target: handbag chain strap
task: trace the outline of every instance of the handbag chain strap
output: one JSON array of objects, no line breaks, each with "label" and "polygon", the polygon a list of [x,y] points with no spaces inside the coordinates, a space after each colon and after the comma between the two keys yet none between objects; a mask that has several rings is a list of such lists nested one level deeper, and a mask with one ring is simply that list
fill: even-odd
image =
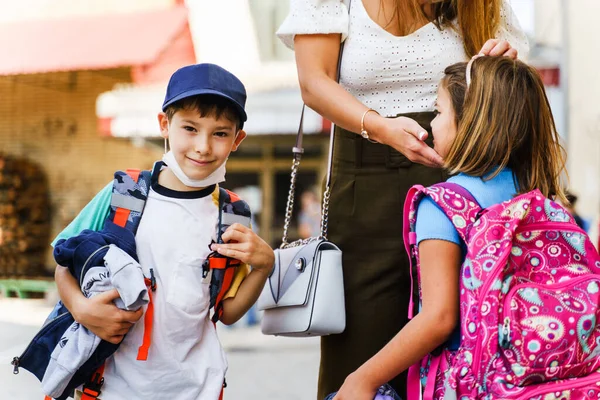
[{"label": "handbag chain strap", "polygon": [[[291,170],[290,187],[287,201],[281,248],[290,247],[307,243],[316,238],[310,238],[301,240],[292,244],[288,244],[288,231],[292,219],[297,176],[300,163],[301,157],[304,152],[302,145],[304,116],[306,105],[303,104],[297,136],[296,143],[293,149],[293,160]],[[327,240],[328,226],[328,219],[330,195],[330,188],[333,158],[334,137],[335,125],[331,124],[326,183],[321,210],[320,237],[317,238]],[[337,81],[339,81],[344,44],[342,43],[340,47],[337,69]],[[350,10],[351,0],[348,0],[348,11]]]}]

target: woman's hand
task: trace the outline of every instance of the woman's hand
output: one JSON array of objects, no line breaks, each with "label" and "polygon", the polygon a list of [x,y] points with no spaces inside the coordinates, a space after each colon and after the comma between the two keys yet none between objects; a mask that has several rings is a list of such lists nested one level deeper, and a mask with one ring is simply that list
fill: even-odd
[{"label": "woman's hand", "polygon": [[366,379],[359,377],[356,371],[347,377],[340,389],[333,399],[334,400],[373,400],[376,394],[378,387],[373,388]]},{"label": "woman's hand", "polygon": [[506,56],[512,59],[518,59],[518,51],[511,46],[509,42],[505,40],[495,39],[489,39],[484,45],[480,51],[478,55],[491,56]]},{"label": "woman's hand", "polygon": [[373,116],[378,119],[379,126],[375,125],[378,121],[374,121],[373,130],[372,130],[374,140],[392,147],[406,156],[410,161],[432,167],[439,167],[443,165],[443,160],[441,156],[424,142],[429,133],[414,120],[406,117],[389,118],[385,118],[375,115]]}]

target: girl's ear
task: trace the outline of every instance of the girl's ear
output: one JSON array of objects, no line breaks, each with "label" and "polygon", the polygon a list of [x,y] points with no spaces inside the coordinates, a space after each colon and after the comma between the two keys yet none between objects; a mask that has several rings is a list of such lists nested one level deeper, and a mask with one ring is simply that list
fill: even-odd
[{"label": "girl's ear", "polygon": [[241,143],[245,138],[247,135],[245,131],[240,129],[236,135],[231,151],[236,151]]},{"label": "girl's ear", "polygon": [[158,115],[158,119],[160,131],[163,138],[168,138],[169,129],[169,122],[167,117],[165,113],[161,111]]}]

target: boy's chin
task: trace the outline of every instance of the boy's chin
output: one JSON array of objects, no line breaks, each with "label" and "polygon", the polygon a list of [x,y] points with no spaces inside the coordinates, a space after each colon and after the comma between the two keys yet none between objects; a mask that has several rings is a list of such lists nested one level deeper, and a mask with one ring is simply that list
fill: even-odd
[{"label": "boy's chin", "polygon": [[200,173],[197,172],[195,173],[191,171],[189,172],[185,172],[186,176],[190,179],[196,181],[203,180],[210,176],[213,171],[210,171],[210,173],[204,173],[206,172]]}]

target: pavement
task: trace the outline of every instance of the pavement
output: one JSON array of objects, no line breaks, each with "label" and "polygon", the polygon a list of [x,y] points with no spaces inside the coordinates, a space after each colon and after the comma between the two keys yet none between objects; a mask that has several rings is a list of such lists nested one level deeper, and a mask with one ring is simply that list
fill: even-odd
[{"label": "pavement", "polygon": [[[319,356],[319,338],[289,338],[266,336],[262,334],[258,326],[248,327],[241,322],[230,328],[219,325],[219,337],[228,355],[229,369],[227,376],[228,387],[225,392],[224,400],[314,400],[316,396]],[[14,356],[20,355],[31,339],[39,329],[52,308],[51,302],[43,299],[26,299],[0,298],[0,400],[43,400],[44,396],[40,389],[40,385],[36,378],[27,371],[21,369],[19,374],[14,375],[11,361]]]}]

